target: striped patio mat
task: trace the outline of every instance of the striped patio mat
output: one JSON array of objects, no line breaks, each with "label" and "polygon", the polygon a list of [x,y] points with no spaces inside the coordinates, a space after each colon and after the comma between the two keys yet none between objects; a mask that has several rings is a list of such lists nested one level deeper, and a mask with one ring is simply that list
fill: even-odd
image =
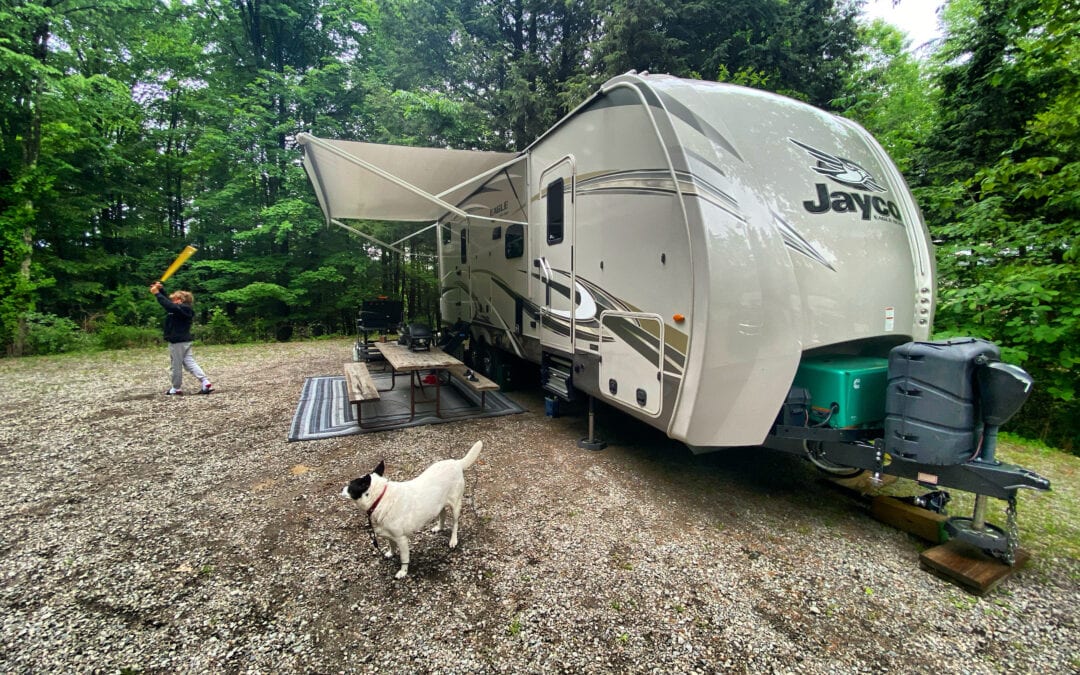
[{"label": "striped patio mat", "polygon": [[[344,376],[315,376],[305,380],[289,433],[288,441],[314,440],[354,434],[369,433],[413,426],[520,413],[524,409],[499,392],[488,392],[482,411],[480,405],[480,396],[454,381],[441,387],[441,418],[435,415],[434,386],[425,386],[423,396],[418,391],[415,418],[409,421],[409,377],[399,373],[395,388],[390,391],[380,391],[380,400],[364,403],[363,416],[365,429],[358,426],[355,415],[355,406],[349,406]],[[372,377],[379,390],[390,388],[390,373],[372,373]]]}]

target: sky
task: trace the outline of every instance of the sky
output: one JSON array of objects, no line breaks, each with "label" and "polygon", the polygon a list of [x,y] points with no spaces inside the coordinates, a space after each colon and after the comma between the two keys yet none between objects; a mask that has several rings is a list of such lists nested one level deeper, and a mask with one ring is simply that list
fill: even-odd
[{"label": "sky", "polygon": [[935,11],[945,0],[900,0],[897,6],[893,7],[893,0],[867,0],[863,14],[869,19],[880,18],[906,32],[911,40],[911,48],[916,48],[927,41],[940,35]]}]

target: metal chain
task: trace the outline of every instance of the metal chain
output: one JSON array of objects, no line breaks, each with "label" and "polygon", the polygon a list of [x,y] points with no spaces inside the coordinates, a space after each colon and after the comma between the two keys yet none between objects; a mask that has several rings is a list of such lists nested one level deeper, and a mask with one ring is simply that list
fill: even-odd
[{"label": "metal chain", "polygon": [[1008,505],[1006,513],[1007,517],[1007,526],[1006,530],[1007,540],[1007,546],[1003,559],[1005,563],[1011,566],[1015,563],[1015,557],[1019,542],[1019,532],[1017,522],[1017,492],[1014,490],[1010,495],[1008,501]]}]

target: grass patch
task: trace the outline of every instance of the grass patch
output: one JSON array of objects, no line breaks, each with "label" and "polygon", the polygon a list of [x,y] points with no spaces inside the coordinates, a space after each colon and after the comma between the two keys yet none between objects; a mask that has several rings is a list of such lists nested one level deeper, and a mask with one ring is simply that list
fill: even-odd
[{"label": "grass patch", "polygon": [[521,634],[523,626],[519,615],[512,619],[507,629],[507,634],[512,637],[516,637]]}]

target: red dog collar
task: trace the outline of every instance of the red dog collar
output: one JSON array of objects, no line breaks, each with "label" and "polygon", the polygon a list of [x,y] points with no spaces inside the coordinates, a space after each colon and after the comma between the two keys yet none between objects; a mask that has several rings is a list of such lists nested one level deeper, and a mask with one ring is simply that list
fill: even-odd
[{"label": "red dog collar", "polygon": [[370,516],[372,512],[373,512],[380,502],[386,491],[388,484],[386,484],[383,489],[379,496],[372,505],[367,511],[368,515]]}]

